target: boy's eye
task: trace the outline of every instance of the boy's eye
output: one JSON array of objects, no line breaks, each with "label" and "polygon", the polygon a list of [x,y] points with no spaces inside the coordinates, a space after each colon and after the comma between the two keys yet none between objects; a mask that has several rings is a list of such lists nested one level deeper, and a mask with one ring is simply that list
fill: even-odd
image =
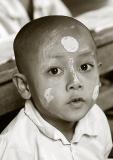
[{"label": "boy's eye", "polygon": [[56,67],[49,69],[48,73],[51,75],[58,75],[62,73],[62,70],[59,68]]},{"label": "boy's eye", "polygon": [[90,71],[93,67],[95,65],[91,64],[82,64],[80,67],[80,71],[85,72],[86,71]]}]

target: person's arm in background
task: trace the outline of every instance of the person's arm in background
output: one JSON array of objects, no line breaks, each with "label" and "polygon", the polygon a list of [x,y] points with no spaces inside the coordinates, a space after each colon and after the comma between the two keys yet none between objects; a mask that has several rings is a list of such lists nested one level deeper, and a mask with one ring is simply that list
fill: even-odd
[{"label": "person's arm in background", "polygon": [[12,46],[14,37],[14,33],[15,32],[11,31],[11,26],[10,21],[7,16],[7,15],[4,14],[0,12],[0,64],[3,63],[4,63],[8,60],[12,58],[13,54],[13,46]]},{"label": "person's arm in background", "polygon": [[[24,24],[26,24],[30,19],[24,6],[23,5],[22,1],[16,0],[17,1],[13,0],[11,2],[7,0],[2,0],[4,1],[0,1],[0,64],[5,62],[11,59],[14,57],[13,46],[13,41],[16,34]],[[69,10],[64,3],[60,0],[46,0],[42,2],[41,0],[35,0],[33,1],[34,5],[37,4],[37,8],[36,6],[33,7],[35,7],[34,11],[37,10],[36,12],[37,12],[36,16],[33,18],[38,18],[43,16],[52,15],[62,15],[71,16],[71,14]],[[41,11],[40,9],[41,6]]]},{"label": "person's arm in background", "polygon": [[27,22],[28,22],[28,18],[26,14],[25,12],[24,14],[24,9],[22,10],[20,5],[18,1],[12,0],[12,2],[11,2],[7,0],[3,0],[5,1],[0,1],[0,64],[3,63],[4,63],[9,60],[14,56],[13,49],[13,41],[16,34],[23,25]]},{"label": "person's arm in background", "polygon": [[59,15],[72,16],[71,12],[70,11],[66,5],[60,0],[54,0],[53,2],[52,0],[53,6],[52,14],[55,13],[53,14]]}]

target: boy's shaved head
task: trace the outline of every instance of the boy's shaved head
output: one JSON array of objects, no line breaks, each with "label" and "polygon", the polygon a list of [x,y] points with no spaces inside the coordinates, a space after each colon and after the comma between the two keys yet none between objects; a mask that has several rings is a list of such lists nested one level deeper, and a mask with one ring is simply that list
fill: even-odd
[{"label": "boy's shaved head", "polygon": [[[16,37],[14,41],[14,50],[16,61],[17,66],[20,72],[25,74],[26,68],[27,70],[29,66],[33,66],[32,65],[37,58],[37,53],[46,52],[47,49],[53,45],[55,44],[53,43],[58,41],[57,40],[62,38],[63,37],[67,36],[71,36],[75,38],[77,37],[77,39],[81,41],[80,43],[82,43],[82,38],[83,39],[89,43],[95,48],[95,44],[93,39],[88,29],[80,22],[71,17],[61,16],[47,16],[34,20],[33,20],[24,26],[19,32]],[[37,62],[38,64],[38,59]]]},{"label": "boy's shaved head", "polygon": [[64,16],[47,16],[32,21],[25,25],[20,31],[17,35],[14,42],[14,48],[16,63],[20,73],[17,73],[14,77],[15,83],[19,91],[24,99],[32,99],[33,103],[37,109],[44,119],[54,126],[58,127],[62,124],[67,124],[69,121],[71,125],[78,121],[86,115],[89,110],[94,104],[98,94],[99,84],[99,79],[98,74],[97,63],[95,57],[96,47],[93,39],[88,29],[81,23],[73,18]]}]

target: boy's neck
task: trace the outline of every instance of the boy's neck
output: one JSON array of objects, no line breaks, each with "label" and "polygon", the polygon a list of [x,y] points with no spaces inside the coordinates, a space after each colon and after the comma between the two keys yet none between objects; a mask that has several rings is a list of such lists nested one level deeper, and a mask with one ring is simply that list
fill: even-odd
[{"label": "boy's neck", "polygon": [[53,120],[54,119],[50,120],[52,119],[46,117],[43,115],[41,116],[49,123],[60,131],[66,138],[69,142],[72,140],[73,136],[76,126],[77,122],[69,122],[62,120],[55,119]]},{"label": "boy's neck", "polygon": [[57,123],[57,122],[52,125],[57,128],[66,138],[70,143],[73,137],[73,135],[75,131],[76,123],[69,122]]}]

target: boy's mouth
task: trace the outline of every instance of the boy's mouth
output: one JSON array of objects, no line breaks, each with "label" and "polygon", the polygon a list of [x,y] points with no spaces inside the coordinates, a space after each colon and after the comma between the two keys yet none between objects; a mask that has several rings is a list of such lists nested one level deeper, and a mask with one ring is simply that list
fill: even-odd
[{"label": "boy's mouth", "polygon": [[67,104],[78,104],[82,102],[86,102],[85,101],[83,98],[79,97],[80,98],[73,98],[70,100],[69,101]]}]

